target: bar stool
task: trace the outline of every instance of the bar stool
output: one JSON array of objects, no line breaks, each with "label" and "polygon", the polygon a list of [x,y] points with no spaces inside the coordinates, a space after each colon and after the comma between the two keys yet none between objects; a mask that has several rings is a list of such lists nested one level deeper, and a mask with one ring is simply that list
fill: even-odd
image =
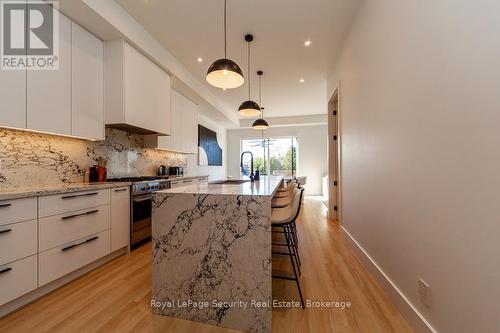
[{"label": "bar stool", "polygon": [[[290,205],[294,197],[299,190],[297,184],[294,184],[294,187],[289,196],[281,198],[272,198],[272,208],[284,208]],[[296,250],[296,254],[299,266],[299,272],[300,274],[301,259],[298,250],[299,245],[296,224],[294,220],[290,226],[292,234],[292,244]],[[284,232],[275,229],[271,231],[274,233],[282,233]],[[284,246],[287,244],[278,243],[273,244],[276,245],[280,245]],[[274,211],[277,212],[279,211]]]},{"label": "bar stool", "polygon": [[274,198],[283,198],[288,196],[293,189],[294,188],[298,186],[296,183],[292,183],[289,187],[286,188],[286,190],[279,191],[279,190],[275,193]]},{"label": "bar stool", "polygon": [[275,195],[272,200],[272,208],[283,208],[289,205],[293,198],[294,191],[295,191],[298,186],[295,182],[292,186],[292,188],[288,191],[286,196],[279,196]]},{"label": "bar stool", "polygon": [[286,181],[281,185],[280,186],[277,191],[278,192],[288,191],[291,185],[297,182],[293,179],[291,179]]},{"label": "bar stool", "polygon": [[305,308],[303,298],[297,273],[301,274],[300,269],[300,260],[298,256],[296,237],[296,227],[295,222],[300,213],[303,197],[303,189],[297,189],[294,193],[291,203],[287,206],[283,208],[275,208],[272,210],[271,223],[272,227],[275,228],[281,229],[280,233],[284,234],[286,244],[278,243],[273,243],[273,245],[286,246],[289,252],[277,252],[273,251],[272,254],[281,255],[286,255],[290,257],[294,275],[293,279],[292,277],[273,275],[273,278],[296,281],[297,286],[301,301],[302,308]]}]

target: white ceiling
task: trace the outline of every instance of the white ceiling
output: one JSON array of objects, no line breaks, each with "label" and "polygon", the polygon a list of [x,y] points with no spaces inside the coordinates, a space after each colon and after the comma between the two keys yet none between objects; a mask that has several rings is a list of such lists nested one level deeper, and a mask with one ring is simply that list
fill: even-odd
[{"label": "white ceiling", "polygon": [[[252,86],[252,98],[258,102],[258,82],[256,71],[263,70],[263,104],[266,117],[276,117],[306,115],[326,113],[326,80],[329,67],[332,63],[360,0],[228,0],[228,57],[238,63],[244,72],[246,81],[244,86],[236,89],[224,91],[210,86],[205,80],[206,72],[212,61],[223,57],[223,0],[115,0],[202,82],[211,88],[213,93],[236,112],[240,103],[248,98],[247,47],[243,38],[246,33],[253,33],[251,78]],[[304,41],[310,39],[312,43],[311,47],[304,47]],[[198,57],[204,58],[202,63],[197,62]],[[304,83],[299,82],[300,77],[305,79]]]}]

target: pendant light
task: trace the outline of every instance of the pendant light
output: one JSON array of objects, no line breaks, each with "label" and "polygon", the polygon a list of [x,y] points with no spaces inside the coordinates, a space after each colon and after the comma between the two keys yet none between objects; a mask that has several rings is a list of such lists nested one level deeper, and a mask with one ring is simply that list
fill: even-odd
[{"label": "pendant light", "polygon": [[253,40],[253,36],[250,34],[245,35],[245,40],[248,44],[248,100],[243,102],[239,107],[238,111],[240,115],[251,117],[257,116],[261,114],[261,110],[258,104],[251,100],[251,87],[250,64],[250,44]]},{"label": "pendant light", "polygon": [[[265,108],[261,106],[261,118],[255,120],[253,124],[252,123],[252,128],[258,130],[264,130],[269,128],[270,127],[266,120],[263,117],[264,109]],[[262,85],[261,80],[263,73],[263,71],[258,71],[257,73],[259,77],[259,104],[262,105]]]},{"label": "pendant light", "polygon": [[224,58],[215,61],[209,68],[207,72],[206,78],[207,82],[214,86],[218,88],[225,89],[229,89],[236,88],[244,84],[244,79],[242,71],[238,65],[233,61],[227,58],[227,34],[226,30],[227,24],[226,14],[227,4],[227,0],[224,0]]}]

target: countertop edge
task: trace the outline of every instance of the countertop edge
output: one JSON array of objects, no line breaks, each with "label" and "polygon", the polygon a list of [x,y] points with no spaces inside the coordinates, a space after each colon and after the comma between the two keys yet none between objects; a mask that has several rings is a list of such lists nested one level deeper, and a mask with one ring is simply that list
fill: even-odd
[{"label": "countertop edge", "polygon": [[104,183],[77,183],[58,186],[48,186],[44,189],[43,186],[30,188],[14,188],[0,189],[0,201],[10,200],[24,198],[43,196],[58,194],[70,193],[88,191],[106,189],[130,186],[133,183],[127,182],[108,182]]}]

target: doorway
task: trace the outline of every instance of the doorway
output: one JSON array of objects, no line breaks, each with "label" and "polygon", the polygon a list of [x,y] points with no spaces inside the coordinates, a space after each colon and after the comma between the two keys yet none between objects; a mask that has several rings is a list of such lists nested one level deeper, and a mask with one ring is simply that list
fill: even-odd
[{"label": "doorway", "polygon": [[339,88],[337,88],[334,93],[328,104],[328,170],[328,219],[333,220],[340,221],[341,217],[341,155],[341,140],[340,121],[339,98]]}]

